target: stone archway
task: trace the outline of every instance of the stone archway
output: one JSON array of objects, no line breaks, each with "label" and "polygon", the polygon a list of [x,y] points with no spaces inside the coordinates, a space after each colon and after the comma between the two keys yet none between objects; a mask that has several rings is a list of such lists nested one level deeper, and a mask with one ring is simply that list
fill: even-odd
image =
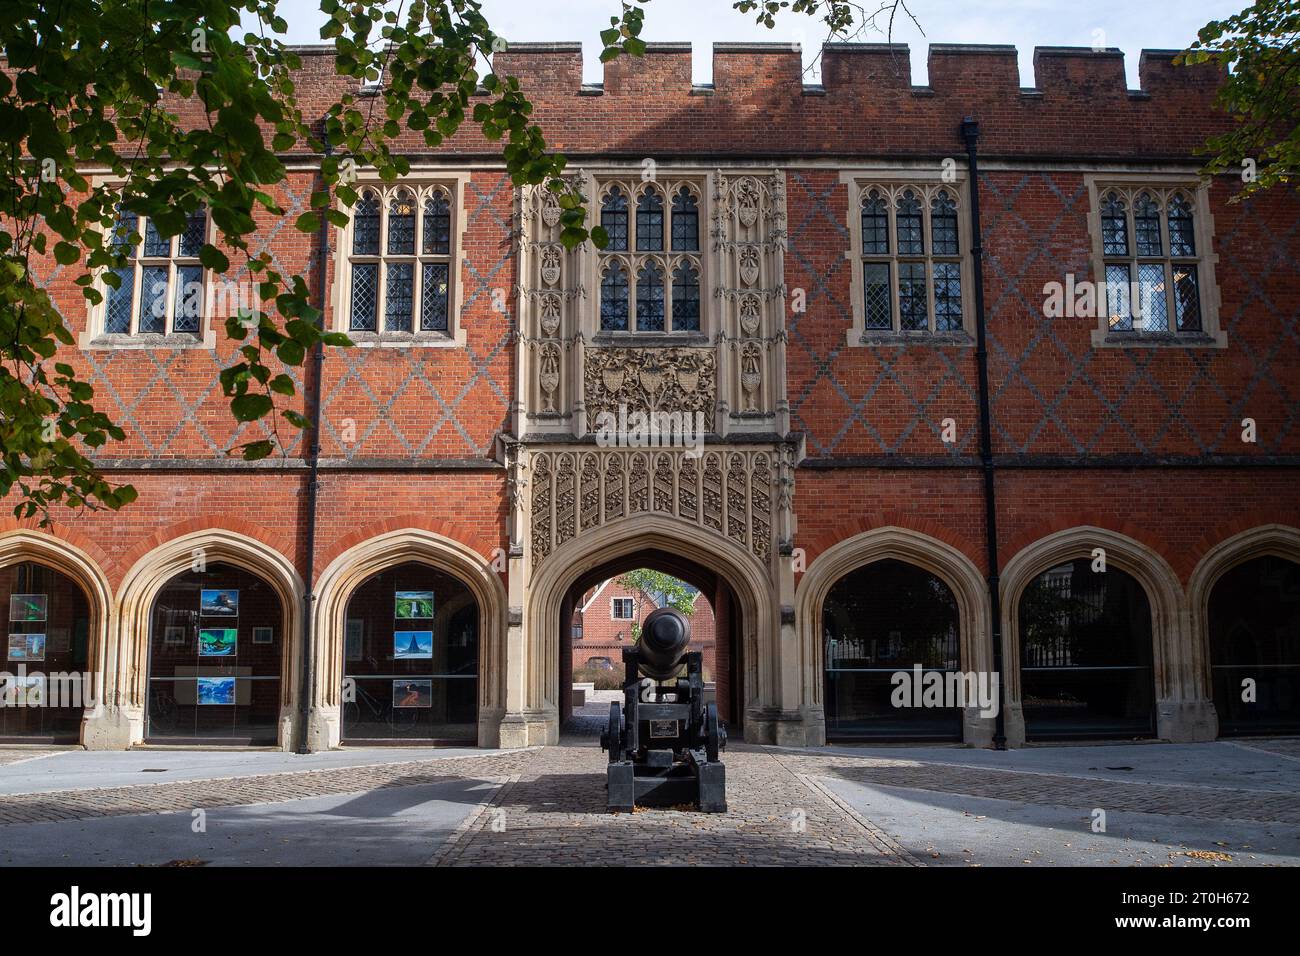
[{"label": "stone archway", "polygon": [[314,750],[337,748],[341,738],[341,693],[343,676],[345,615],[349,600],[357,587],[371,576],[387,568],[409,562],[422,563],[453,576],[469,589],[480,609],[478,743],[484,747],[501,746],[501,723],[505,708],[506,632],[506,594],[500,580],[480,554],[458,541],[425,529],[407,528],[380,534],[342,552],[321,574],[316,585],[317,598],[313,623],[314,674],[308,732],[308,748]]},{"label": "stone archway", "polygon": [[523,594],[521,654],[511,660],[509,681],[518,681],[519,697],[511,696],[511,705],[502,724],[502,746],[522,746],[557,743],[559,733],[559,707],[560,637],[557,627],[564,598],[583,577],[643,552],[663,552],[714,570],[733,591],[740,615],[739,631],[744,671],[744,737],[749,741],[774,742],[778,741],[779,659],[776,637],[778,622],[776,600],[769,572],[753,555],[721,537],[680,520],[650,513],[612,522],[570,540],[550,554],[541,568],[533,573]]},{"label": "stone archway", "polygon": [[[1206,697],[1214,699],[1214,663],[1211,646],[1210,601],[1216,585],[1230,572],[1242,565],[1260,558],[1278,558],[1300,564],[1300,529],[1280,524],[1267,524],[1248,529],[1228,537],[1208,550],[1198,562],[1187,583],[1187,644],[1190,663]],[[1216,736],[1222,715],[1216,710]]]},{"label": "stone archway", "polygon": [[1182,585],[1167,561],[1153,549],[1128,536],[1099,527],[1083,526],[1055,532],[1025,547],[1006,563],[1001,574],[1001,590],[1004,678],[1006,689],[1006,733],[1009,745],[1022,745],[1025,739],[1020,666],[1019,604],[1026,587],[1042,572],[1068,561],[1093,558],[1094,549],[1103,549],[1106,563],[1132,576],[1142,586],[1150,606],[1157,737],[1180,742],[1215,738],[1213,706],[1181,635],[1186,632],[1187,621]]},{"label": "stone archway", "polygon": [[87,709],[83,717],[80,738],[81,743],[89,749],[103,749],[111,745],[102,740],[99,733],[107,708],[115,702],[115,692],[107,679],[111,649],[109,637],[115,623],[113,595],[106,576],[98,564],[84,551],[67,541],[39,531],[21,528],[0,532],[0,568],[20,562],[30,561],[47,567],[68,577],[82,589],[88,602],[90,617],[90,645],[87,657],[92,675],[91,694],[94,706]]},{"label": "stone archway", "polygon": [[273,590],[283,609],[283,631],[285,638],[281,649],[280,712],[276,739],[281,750],[292,746],[300,668],[303,581],[291,561],[266,543],[232,530],[213,528],[188,533],[163,544],[141,557],[123,578],[119,593],[115,649],[107,679],[115,704],[97,729],[97,736],[106,746],[122,750],[144,740],[150,621],[154,602],[162,588],[174,577],[195,567],[197,562],[232,565],[262,578]]},{"label": "stone archway", "polygon": [[[931,572],[951,588],[959,609],[961,661],[965,671],[992,672],[991,619],[987,588],[980,572],[968,556],[949,544],[919,532],[899,527],[882,527],[840,541],[817,556],[800,581],[796,594],[796,612],[799,628],[800,672],[802,676],[801,711],[817,745],[825,744],[825,720],[823,694],[823,608],[829,592],[843,576],[867,564],[892,558]],[[993,719],[980,717],[977,708],[968,708],[963,721],[963,739],[968,745],[987,746],[992,742]]]}]

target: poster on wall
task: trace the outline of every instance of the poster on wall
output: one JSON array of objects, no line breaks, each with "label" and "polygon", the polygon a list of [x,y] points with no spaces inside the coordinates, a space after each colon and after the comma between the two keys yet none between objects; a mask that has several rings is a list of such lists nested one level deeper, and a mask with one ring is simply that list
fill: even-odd
[{"label": "poster on wall", "polygon": [[237,617],[239,613],[239,589],[202,589],[201,593],[199,614],[203,616],[218,616]]},{"label": "poster on wall", "polygon": [[10,596],[9,619],[12,622],[43,622],[47,620],[48,596],[44,594],[14,594]]},{"label": "poster on wall", "polygon": [[183,626],[170,625],[165,627],[164,644],[173,646],[178,645],[183,645],[187,643],[187,629]]},{"label": "poster on wall", "polygon": [[0,679],[0,702],[5,706],[14,706],[39,707],[44,705],[44,687],[45,679],[43,675],[26,675],[21,677],[16,675],[7,675]]},{"label": "poster on wall", "polygon": [[48,628],[46,634],[46,650],[49,655],[68,653],[71,648],[71,631],[67,628]]},{"label": "poster on wall", "polygon": [[346,622],[345,639],[345,656],[347,661],[360,661],[363,656],[363,619],[351,619]]},{"label": "poster on wall", "polygon": [[253,644],[268,645],[273,643],[274,629],[268,626],[253,627],[253,635],[252,640]]},{"label": "poster on wall", "polygon": [[432,708],[432,680],[393,680],[393,708]]},{"label": "poster on wall", "polygon": [[7,660],[12,661],[44,661],[45,657],[46,639],[46,634],[10,634],[8,640]]},{"label": "poster on wall", "polygon": [[232,705],[236,703],[235,678],[231,677],[212,678],[208,677],[198,677],[197,682],[198,705]]},{"label": "poster on wall", "polygon": [[204,628],[199,630],[199,656],[210,657],[228,657],[236,655],[238,630],[230,628]]},{"label": "poster on wall", "polygon": [[409,620],[430,619],[434,617],[434,591],[395,591],[395,617],[400,620]]},{"label": "poster on wall", "polygon": [[409,659],[431,659],[433,638],[432,631],[395,631],[394,636],[394,658],[398,660]]}]

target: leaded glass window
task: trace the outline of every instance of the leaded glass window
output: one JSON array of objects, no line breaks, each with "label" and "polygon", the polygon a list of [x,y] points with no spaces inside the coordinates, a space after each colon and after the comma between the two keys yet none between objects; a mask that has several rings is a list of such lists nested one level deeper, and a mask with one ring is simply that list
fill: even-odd
[{"label": "leaded glass window", "polygon": [[449,334],[451,330],[454,235],[453,195],[447,187],[437,183],[428,185],[403,184],[367,187],[353,210],[350,279],[347,311],[349,331],[401,336],[423,333]]},{"label": "leaded glass window", "polygon": [[1160,210],[1149,194],[1143,192],[1134,207],[1134,221],[1137,252],[1139,257],[1157,257],[1162,255],[1162,246],[1160,228]]},{"label": "leaded glass window", "polygon": [[1102,265],[1105,277],[1106,331],[1167,336],[1187,332],[1203,338],[1206,333],[1201,292],[1201,262],[1196,249],[1195,205],[1184,188],[1142,184],[1135,186],[1114,185],[1099,191]]},{"label": "leaded glass window", "polygon": [[704,272],[700,249],[701,191],[698,182],[660,180],[653,184],[632,180],[600,182],[600,223],[608,235],[608,244],[596,253],[601,282],[598,311],[600,332],[669,333],[700,333],[703,320],[701,288]]},{"label": "leaded glass window", "polygon": [[663,251],[664,227],[663,199],[655,188],[648,188],[640,196],[637,203],[636,244],[637,251]]},{"label": "leaded glass window", "polygon": [[859,187],[860,222],[861,331],[881,333],[959,333],[964,330],[963,271],[960,224],[960,191],[953,186],[904,183],[870,183]]},{"label": "leaded glass window", "polygon": [[663,276],[656,264],[649,261],[639,269],[637,280],[637,330],[647,332],[664,332],[664,295]]},{"label": "leaded glass window", "polygon": [[615,259],[608,262],[602,274],[600,312],[600,329],[606,331],[628,331],[628,299],[629,287],[627,273],[621,262]]},{"label": "leaded glass window", "polygon": [[699,251],[699,222],[697,201],[687,186],[682,186],[674,196],[672,214],[672,251]]},{"label": "leaded glass window", "polygon": [[672,314],[673,328],[680,331],[700,331],[700,321],[699,275],[695,267],[688,262],[682,261],[675,268],[673,274],[672,302],[673,308]]},{"label": "leaded glass window", "polygon": [[[202,209],[188,214],[181,233],[176,236],[163,236],[153,221],[119,207],[108,245],[111,251],[124,253],[129,264],[105,272],[102,330],[107,335],[164,335],[172,333],[197,333],[201,331],[204,300],[203,269],[198,257],[207,238],[207,217]],[[119,284],[114,288],[108,275],[114,276]]]},{"label": "leaded glass window", "polygon": [[628,208],[626,195],[619,186],[613,186],[605,197],[601,211],[601,225],[608,235],[608,242],[605,248],[608,252],[628,251]]}]

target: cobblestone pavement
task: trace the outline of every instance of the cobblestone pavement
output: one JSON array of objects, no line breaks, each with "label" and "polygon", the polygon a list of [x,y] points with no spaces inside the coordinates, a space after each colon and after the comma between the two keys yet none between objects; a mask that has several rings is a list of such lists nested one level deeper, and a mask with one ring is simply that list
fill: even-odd
[{"label": "cobblestone pavement", "polygon": [[[736,743],[726,753],[729,813],[721,815],[682,810],[640,810],[631,814],[606,814],[604,807],[604,755],[590,737],[570,737],[559,747],[403,761],[398,754],[373,765],[257,774],[230,778],[19,794],[0,796],[0,841],[7,824],[56,823],[109,817],[260,805],[458,780],[501,784],[484,788],[486,802],[474,807],[442,846],[429,845],[430,862],[439,865],[589,865],[607,863],[731,865],[869,864],[920,865],[926,855],[920,846],[916,856],[845,801],[840,783],[935,794],[935,807],[953,795],[1009,801],[1022,805],[1092,808],[1213,820],[1237,820],[1283,825],[1300,824],[1300,795],[1292,790],[1108,780],[1077,773],[1011,770],[896,757],[877,751],[860,755],[765,748]],[[1298,741],[1251,741],[1247,746],[1289,764]],[[34,751],[0,751],[0,765],[42,756]],[[915,812],[926,814],[924,800]]]},{"label": "cobblestone pavement", "polygon": [[433,861],[439,865],[592,865],[634,863],[640,865],[917,865],[918,861],[885,834],[778,754],[759,748],[735,746],[726,753],[728,814],[704,814],[692,810],[640,809],[630,814],[607,814],[603,778],[606,757],[597,747],[576,745],[540,749],[522,774],[502,788],[482,811],[470,818]]}]

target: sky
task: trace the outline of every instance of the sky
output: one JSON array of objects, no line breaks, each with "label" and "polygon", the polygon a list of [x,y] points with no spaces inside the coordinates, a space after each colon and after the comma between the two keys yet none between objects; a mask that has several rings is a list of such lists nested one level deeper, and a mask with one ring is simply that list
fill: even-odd
[{"label": "sky", "polygon": [[[1108,46],[1123,50],[1130,89],[1138,87],[1138,59],[1141,49],[1183,48],[1193,40],[1198,29],[1210,20],[1221,19],[1249,6],[1247,0],[1097,0],[1090,2],[1055,0],[983,0],[979,4],[955,0],[910,0],[909,7],[921,26],[896,20],[892,40],[910,45],[913,83],[926,83],[926,48],[929,43],[1013,44],[1019,49],[1021,86],[1034,86],[1032,59],[1034,46]],[[648,0],[642,37],[649,41],[689,41],[693,44],[694,82],[711,83],[711,47],[714,42],[759,41],[801,43],[806,66],[813,68],[806,81],[817,82],[814,59],[825,37],[825,27],[810,17],[783,12],[772,31],[732,8],[732,0]],[[508,41],[581,41],[584,48],[584,81],[601,82],[599,32],[621,8],[621,0],[483,0],[483,10],[494,30]],[[317,0],[281,0],[281,14],[289,23],[288,43],[319,43],[320,15]],[[856,39],[862,42],[885,42],[884,23],[879,31],[868,30]],[[869,10],[874,0],[861,0]]]}]

